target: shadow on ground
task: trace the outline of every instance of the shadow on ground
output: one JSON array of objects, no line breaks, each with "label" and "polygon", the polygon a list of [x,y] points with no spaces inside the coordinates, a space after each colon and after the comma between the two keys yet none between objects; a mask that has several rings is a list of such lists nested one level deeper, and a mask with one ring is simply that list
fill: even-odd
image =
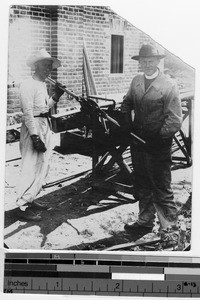
[{"label": "shadow on ground", "polygon": [[[45,203],[49,206],[49,210],[40,212],[42,217],[40,222],[24,222],[4,236],[5,239],[11,237],[18,232],[29,227],[36,225],[40,227],[40,233],[44,236],[41,246],[42,247],[45,243],[47,236],[57,228],[64,223],[66,223],[71,226],[79,233],[77,229],[67,221],[70,219],[76,219],[108,210],[121,205],[135,202],[134,198],[124,196],[113,189],[111,184],[108,189],[104,189],[95,187],[92,188],[92,176],[90,175],[77,181],[77,182],[64,187],[60,187],[56,190],[37,199],[37,202]],[[18,208],[5,212],[5,229],[18,221],[22,221],[17,217]],[[114,235],[111,239],[106,242],[106,247],[117,243],[129,241],[131,237],[124,232],[119,234],[118,236]],[[74,248],[85,250],[91,247],[88,245],[81,245]],[[97,243],[96,247],[101,248],[101,244]],[[101,203],[99,202],[105,199],[105,203]]]},{"label": "shadow on ground", "polygon": [[[42,221],[38,222],[26,222],[20,223],[18,227],[14,226],[13,230],[6,234],[5,239],[11,237],[22,230],[36,225],[40,227],[40,232],[43,236],[41,247],[45,244],[48,235],[64,223],[66,223],[71,226],[79,233],[78,229],[67,221],[71,219],[76,219],[108,210],[121,205],[135,202],[133,196],[127,197],[112,188],[110,184],[107,189],[102,188],[105,179],[104,177],[100,178],[100,188],[94,188],[93,183],[93,179],[91,175],[87,175],[87,176],[67,186],[62,187],[62,183],[58,185],[58,189],[37,199],[37,201],[48,205],[50,209],[41,212]],[[76,245],[62,250],[102,250],[110,246],[135,241],[144,235],[140,232],[133,234],[128,234],[124,231],[120,232],[113,232],[112,237],[108,238],[92,243]],[[18,208],[5,212],[5,228],[10,227],[19,220],[17,214]],[[191,211],[191,194],[187,203],[183,208],[187,211]],[[124,179],[119,172],[115,178],[122,182]],[[104,199],[103,203],[100,202]]]}]

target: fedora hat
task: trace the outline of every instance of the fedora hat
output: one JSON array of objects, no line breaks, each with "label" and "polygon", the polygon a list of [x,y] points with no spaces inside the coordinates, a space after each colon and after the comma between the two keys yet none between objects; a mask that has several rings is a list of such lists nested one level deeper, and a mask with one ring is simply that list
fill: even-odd
[{"label": "fedora hat", "polygon": [[139,55],[138,55],[131,57],[133,59],[138,61],[140,58],[145,57],[155,57],[160,58],[160,59],[165,57],[165,55],[163,55],[159,54],[158,50],[153,46],[149,44],[143,44],[139,52]]},{"label": "fedora hat", "polygon": [[37,62],[45,59],[46,60],[52,61],[52,69],[56,69],[61,66],[61,62],[57,58],[53,57],[44,49],[41,49],[34,54],[35,55],[30,55],[27,59],[26,63],[33,71],[35,68],[35,63],[37,63]]}]

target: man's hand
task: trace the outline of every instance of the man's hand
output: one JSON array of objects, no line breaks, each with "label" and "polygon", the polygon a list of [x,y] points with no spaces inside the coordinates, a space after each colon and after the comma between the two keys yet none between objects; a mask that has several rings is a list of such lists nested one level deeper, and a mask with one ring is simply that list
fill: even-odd
[{"label": "man's hand", "polygon": [[[55,86],[54,94],[53,97],[52,97],[55,102],[58,102],[61,96],[62,96],[64,92],[60,87],[62,86],[60,84],[56,83]],[[62,87],[65,87],[63,84]]]},{"label": "man's hand", "polygon": [[45,152],[47,150],[44,143],[43,142],[38,135],[31,135],[31,137],[33,144],[34,149],[39,152]]}]

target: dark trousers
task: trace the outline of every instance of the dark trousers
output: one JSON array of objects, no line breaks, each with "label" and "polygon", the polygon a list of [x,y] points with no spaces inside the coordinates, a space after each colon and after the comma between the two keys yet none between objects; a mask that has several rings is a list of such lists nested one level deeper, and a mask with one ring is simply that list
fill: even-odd
[{"label": "dark trousers", "polygon": [[155,219],[155,214],[157,211],[157,215],[160,222],[160,229],[165,229],[169,226],[175,225],[177,221],[177,208],[174,201],[173,193],[171,187],[171,147],[167,147],[150,151],[146,151],[145,149],[139,149],[133,145],[131,148],[132,161],[134,173],[134,179],[135,197],[139,202],[139,212],[138,223],[142,225],[148,226],[152,227]]}]

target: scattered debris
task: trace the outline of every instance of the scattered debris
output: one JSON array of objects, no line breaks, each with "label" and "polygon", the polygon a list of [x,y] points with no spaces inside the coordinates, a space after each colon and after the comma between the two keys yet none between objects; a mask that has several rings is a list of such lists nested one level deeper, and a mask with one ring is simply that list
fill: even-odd
[{"label": "scattered debris", "polygon": [[[50,207],[50,209],[41,213],[42,217],[42,221],[36,227],[34,222],[20,222],[16,216],[16,193],[17,181],[20,173],[20,160],[18,165],[14,160],[6,163],[5,216],[5,244],[11,249],[26,249],[55,250],[120,251],[187,251],[190,249],[191,231],[191,204],[192,200],[191,187],[191,167],[183,168],[174,168],[172,172],[172,185],[174,192],[175,200],[179,208],[179,235],[171,235],[167,232],[163,241],[158,234],[159,223],[155,223],[153,232],[143,236],[132,236],[126,233],[124,229],[125,224],[133,222],[137,219],[138,209],[138,204],[132,196],[132,186],[127,186],[124,192],[124,185],[117,184],[117,189],[101,189],[101,185],[97,188],[92,186],[93,178],[90,170],[92,166],[91,157],[75,154],[64,155],[54,151],[51,158],[50,171],[47,179],[47,183],[38,197],[43,203],[47,203]],[[7,144],[7,159],[13,158],[14,152],[18,158],[18,151],[15,152],[16,147],[16,143]],[[110,173],[106,174],[112,179],[120,179],[120,172],[115,172],[116,176],[112,177]],[[105,183],[104,175],[99,179],[99,183]]]}]

